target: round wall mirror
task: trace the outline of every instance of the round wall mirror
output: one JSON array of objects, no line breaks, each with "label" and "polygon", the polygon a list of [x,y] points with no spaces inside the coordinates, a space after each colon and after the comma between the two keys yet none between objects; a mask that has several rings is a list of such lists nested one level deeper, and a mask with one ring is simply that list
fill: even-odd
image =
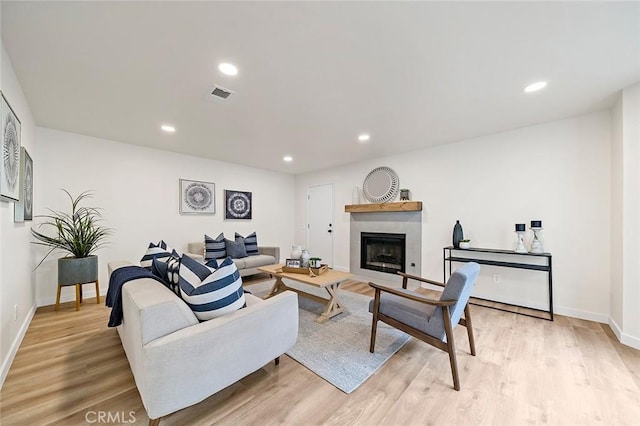
[{"label": "round wall mirror", "polygon": [[399,180],[398,176],[394,170],[388,167],[378,167],[371,171],[364,180],[363,187],[364,198],[373,203],[385,203],[394,200],[398,194],[399,186]]}]

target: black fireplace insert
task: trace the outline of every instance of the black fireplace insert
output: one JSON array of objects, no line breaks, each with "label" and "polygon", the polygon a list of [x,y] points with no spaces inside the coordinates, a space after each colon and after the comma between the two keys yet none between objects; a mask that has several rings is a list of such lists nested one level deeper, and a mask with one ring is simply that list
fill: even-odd
[{"label": "black fireplace insert", "polygon": [[405,272],[405,258],[406,250],[405,239],[405,234],[376,233],[364,232],[361,235],[361,268],[373,270],[392,274],[396,274],[398,271]]}]

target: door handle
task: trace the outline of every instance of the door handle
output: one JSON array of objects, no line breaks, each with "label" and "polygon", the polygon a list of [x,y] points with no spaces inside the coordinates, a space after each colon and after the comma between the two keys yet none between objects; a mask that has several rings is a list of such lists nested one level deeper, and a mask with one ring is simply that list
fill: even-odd
[{"label": "door handle", "polygon": [[332,230],[330,229],[326,232],[331,233],[332,233]]}]

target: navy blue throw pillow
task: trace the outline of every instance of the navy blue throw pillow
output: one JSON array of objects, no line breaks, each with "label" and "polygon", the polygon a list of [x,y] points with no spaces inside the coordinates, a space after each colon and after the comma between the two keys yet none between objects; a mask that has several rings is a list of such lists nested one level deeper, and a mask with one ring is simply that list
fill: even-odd
[{"label": "navy blue throw pillow", "polygon": [[236,232],[235,237],[236,242],[240,237],[244,242],[246,252],[248,256],[255,256],[259,255],[258,244],[256,232],[251,233],[246,238]]},{"label": "navy blue throw pillow", "polygon": [[239,238],[235,240],[237,241],[233,241],[226,239],[225,240],[226,249],[227,255],[233,259],[235,259],[247,257],[247,254],[243,239]]}]

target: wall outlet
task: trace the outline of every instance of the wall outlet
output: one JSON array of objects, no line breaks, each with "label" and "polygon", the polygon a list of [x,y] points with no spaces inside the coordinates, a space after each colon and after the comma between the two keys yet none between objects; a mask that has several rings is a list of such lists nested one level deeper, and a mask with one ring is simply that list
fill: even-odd
[{"label": "wall outlet", "polygon": [[13,320],[16,321],[17,321],[18,311],[18,304],[16,304],[14,305],[13,314]]},{"label": "wall outlet", "polygon": [[501,282],[501,275],[497,274],[493,274],[493,279],[494,283],[498,284],[499,283]]}]

